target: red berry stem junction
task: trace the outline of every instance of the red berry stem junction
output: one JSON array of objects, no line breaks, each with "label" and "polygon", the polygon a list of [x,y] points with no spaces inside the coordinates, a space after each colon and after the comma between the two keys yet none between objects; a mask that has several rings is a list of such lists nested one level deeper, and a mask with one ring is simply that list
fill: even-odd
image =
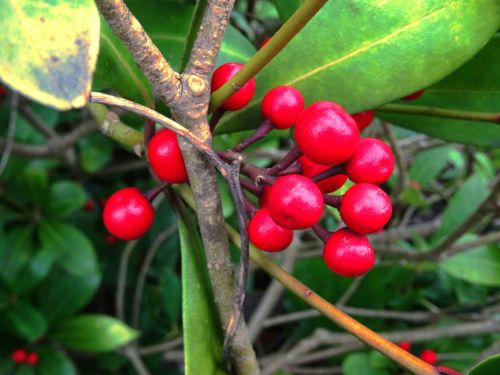
[{"label": "red berry stem junction", "polygon": [[237,153],[241,152],[251,145],[263,138],[272,130],[274,129],[274,125],[270,120],[266,119],[256,130],[254,133],[232,149],[232,151]]}]

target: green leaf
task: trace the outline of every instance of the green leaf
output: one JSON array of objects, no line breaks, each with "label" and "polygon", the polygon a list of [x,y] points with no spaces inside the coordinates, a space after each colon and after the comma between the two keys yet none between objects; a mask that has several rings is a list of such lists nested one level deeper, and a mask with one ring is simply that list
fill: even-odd
[{"label": "green leaf", "polygon": [[469,373],[469,375],[497,375],[500,367],[500,354],[497,354],[486,359],[482,361],[473,367]]},{"label": "green leaf", "polygon": [[192,220],[186,212],[181,212],[178,222],[181,247],[182,271],[182,310],[185,360],[185,375],[209,374],[222,373],[222,339],[213,299],[200,237]]},{"label": "green leaf", "polygon": [[49,334],[50,337],[68,348],[85,352],[95,353],[113,351],[132,341],[138,337],[138,332],[129,327],[118,319],[106,315],[88,314],[68,319],[56,325]]},{"label": "green leaf", "polygon": [[151,87],[146,78],[135,62],[132,56],[128,50],[118,37],[114,35],[107,23],[101,18],[100,48],[93,85],[94,90],[101,90],[107,88],[114,88],[120,96],[151,107],[154,106],[154,99]]},{"label": "green leaf", "polygon": [[84,205],[86,198],[86,194],[81,185],[71,181],[58,181],[51,186],[49,198],[47,202],[46,212],[47,216],[54,218],[65,218]]},{"label": "green leaf", "polygon": [[37,375],[76,375],[77,373],[74,365],[72,361],[65,353],[61,351],[47,346],[37,347],[37,353],[39,356],[39,362],[36,367]]},{"label": "green leaf", "polygon": [[385,371],[379,369],[375,369],[371,366],[370,362],[370,358],[369,354],[365,353],[354,353],[347,356],[345,360],[342,363],[342,373],[345,375],[361,375],[359,374],[367,375],[388,375],[389,373]]},{"label": "green leaf", "polygon": [[40,226],[39,236],[44,248],[51,247],[56,250],[57,256],[56,262],[64,269],[71,274],[77,276],[81,276],[90,275],[98,273],[98,266],[95,251],[92,243],[81,231],[72,225],[64,223],[43,221]]},{"label": "green leaf", "polygon": [[242,110],[225,114],[218,126],[218,132],[230,132],[256,127],[260,122],[260,102],[269,89],[281,85],[292,85],[302,91],[308,103],[320,100],[329,100],[337,102],[352,113],[373,108],[433,84],[452,72],[478,52],[498,29],[500,18],[500,3],[495,0],[461,0],[449,1],[423,0],[418,2],[375,0],[338,0],[327,2],[322,9],[280,54],[256,76],[257,89],[253,100]]},{"label": "green leaf", "polygon": [[444,146],[440,147],[436,147],[420,152],[416,157],[410,169],[410,179],[418,182],[420,186],[425,186],[432,182],[439,174],[446,165],[448,161],[449,155],[453,147],[451,146]]},{"label": "green leaf", "polygon": [[176,324],[179,318],[181,310],[182,297],[181,296],[181,288],[180,281],[178,275],[174,272],[168,267],[164,267],[161,273],[160,284],[163,296],[164,308],[172,324]]},{"label": "green leaf", "polygon": [[300,7],[304,1],[305,0],[273,0],[274,3],[276,7],[280,18],[283,23],[290,18],[293,13]]},{"label": "green leaf", "polygon": [[[440,267],[452,275],[462,280],[475,284],[487,286],[500,286],[500,247],[493,245],[488,246],[480,246],[475,248],[451,257],[440,263]],[[466,240],[470,240],[474,236],[465,236],[462,242],[466,242]]]},{"label": "green leaf", "polygon": [[62,110],[85,106],[91,85],[91,80],[97,57],[99,38],[99,16],[93,0],[77,0],[69,2],[64,0],[41,1],[17,0],[0,0],[0,7],[2,14],[0,25],[2,32],[0,36],[0,79],[8,85],[28,97],[43,104]]},{"label": "green leaf", "polygon": [[[113,149],[114,149],[112,143],[107,138],[102,136],[102,134],[94,133],[82,139],[78,142],[78,146],[80,158],[80,163],[83,169],[87,172],[95,172],[103,167],[112,159]],[[126,87],[132,87],[131,85]]]},{"label": "green leaf", "polygon": [[19,301],[5,309],[0,313],[0,325],[4,330],[13,334],[18,337],[26,339],[30,341],[35,341],[44,335],[47,329],[47,323],[43,315],[39,311],[29,304],[23,301]]},{"label": "green leaf", "polygon": [[69,317],[85,306],[94,296],[100,284],[101,278],[100,273],[92,273],[88,275],[81,275],[75,276],[67,273],[57,267],[52,270],[48,278],[37,288],[38,302],[38,306],[48,321],[53,322]]},{"label": "green leaf", "polygon": [[[427,106],[481,112],[497,112],[500,99],[500,71],[498,67],[500,63],[500,34],[497,34],[475,57],[452,74],[443,80],[428,88],[423,96],[417,100],[404,104],[415,106]],[[500,147],[500,126],[482,122],[465,121],[412,115],[404,115],[385,112],[379,112],[377,115],[384,119],[400,126],[421,132],[447,141],[491,147]]]},{"label": "green leaf", "polygon": [[477,174],[472,176],[467,180],[463,184],[450,200],[443,213],[441,225],[432,238],[433,243],[436,243],[442,240],[466,221],[470,215],[472,215],[488,196],[490,191],[487,181],[480,175]]},{"label": "green leaf", "polygon": [[40,166],[36,165],[32,163],[32,164],[27,167],[23,169],[18,178],[18,183],[31,200],[37,205],[41,205],[48,193],[48,179],[47,170]]}]

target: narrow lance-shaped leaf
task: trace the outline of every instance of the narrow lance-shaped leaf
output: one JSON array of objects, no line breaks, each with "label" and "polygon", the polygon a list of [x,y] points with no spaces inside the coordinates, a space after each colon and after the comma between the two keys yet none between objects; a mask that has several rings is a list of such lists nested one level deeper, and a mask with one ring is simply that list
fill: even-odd
[{"label": "narrow lance-shaped leaf", "polygon": [[260,104],[263,97],[270,88],[280,85],[292,85],[302,91],[308,103],[319,100],[331,100],[339,103],[352,113],[373,108],[433,84],[452,72],[469,59],[483,47],[498,28],[500,20],[500,3],[495,0],[450,0],[446,1],[430,0],[413,1],[379,0],[330,0],[280,54],[256,76],[257,89],[254,97],[247,107],[240,111],[226,114],[218,125],[218,132],[229,132],[256,127],[260,122]]},{"label": "narrow lance-shaped leaf", "polygon": [[192,219],[183,207],[178,222],[181,245],[182,273],[182,309],[184,344],[185,362],[185,375],[210,374],[224,373],[222,369],[222,339],[220,329],[220,323],[217,318],[205,262],[201,240]]},{"label": "narrow lance-shaped leaf", "polygon": [[64,110],[85,105],[91,85],[91,79],[95,66],[99,42],[99,16],[93,0],[78,0],[68,1],[62,0],[42,1],[18,0],[0,0],[1,15],[0,20],[0,79],[9,86],[24,95],[43,104]]},{"label": "narrow lance-shaped leaf", "polygon": [[[403,103],[409,106],[426,106],[476,112],[500,112],[500,53],[500,34],[496,34],[486,46],[472,59],[448,77],[426,89],[425,94],[417,100]],[[480,122],[412,115],[406,115],[379,111],[376,115],[397,125],[449,141],[488,147],[500,147],[500,128],[497,124]]]}]

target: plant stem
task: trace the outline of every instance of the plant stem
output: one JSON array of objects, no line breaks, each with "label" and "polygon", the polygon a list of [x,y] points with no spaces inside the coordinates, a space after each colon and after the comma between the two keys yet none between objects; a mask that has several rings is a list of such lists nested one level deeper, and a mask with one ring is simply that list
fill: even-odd
[{"label": "plant stem", "polygon": [[299,158],[303,155],[302,151],[296,146],[289,151],[289,152],[286,156],[272,167],[273,168],[268,169],[268,173],[271,175],[276,175],[287,168]]},{"label": "plant stem", "polygon": [[488,122],[493,123],[500,124],[500,112],[481,112],[465,111],[450,109],[425,106],[418,106],[399,104],[387,104],[377,108],[377,111],[397,113],[412,115],[418,115],[436,117],[470,121]]},{"label": "plant stem", "polygon": [[207,0],[197,0],[196,4],[190,23],[190,25],[187,36],[185,40],[184,48],[180,68],[180,72],[183,72],[188,63],[195,40],[203,18],[207,4]]},{"label": "plant stem", "polygon": [[318,223],[316,223],[316,224],[312,226],[312,228],[315,233],[321,240],[324,244],[326,242],[330,234],[330,232],[320,224]]},{"label": "plant stem", "polygon": [[255,143],[266,136],[268,133],[274,129],[273,123],[267,118],[255,131],[254,133],[237,145],[231,150],[234,152],[241,152],[251,145]]},{"label": "plant stem", "polygon": [[306,0],[300,7],[274,35],[269,42],[254,55],[240,71],[218,90],[214,92],[211,98],[209,112],[213,112],[216,109],[239,88],[254,76],[271,61],[310,20],[322,7],[328,0]]},{"label": "plant stem", "polygon": [[320,173],[316,175],[311,178],[313,182],[318,182],[324,179],[341,174],[345,173],[345,168],[343,164],[333,166]]},{"label": "plant stem", "polygon": [[170,185],[166,182],[161,182],[161,183],[157,185],[143,194],[146,199],[151,202],[152,201],[166,188]]},{"label": "plant stem", "polygon": [[212,134],[214,130],[226,111],[222,108],[218,108],[212,115],[209,122],[209,126]]},{"label": "plant stem", "polygon": [[341,203],[342,197],[343,196],[337,196],[326,194],[323,195],[324,203],[333,207],[339,209]]},{"label": "plant stem", "polygon": [[259,187],[249,181],[240,178],[240,184],[242,188],[254,194],[254,195],[259,196],[261,193],[261,191]]}]

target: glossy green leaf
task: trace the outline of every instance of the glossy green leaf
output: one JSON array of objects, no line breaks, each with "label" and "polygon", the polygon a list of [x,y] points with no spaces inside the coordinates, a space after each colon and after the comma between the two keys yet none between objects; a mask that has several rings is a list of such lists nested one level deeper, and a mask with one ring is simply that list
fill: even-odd
[{"label": "glossy green leaf", "polygon": [[480,175],[477,174],[472,176],[467,180],[463,184],[450,200],[443,213],[440,227],[432,238],[433,243],[441,241],[468,219],[468,217],[474,213],[484,200],[488,197],[489,191],[488,182]]},{"label": "glossy green leaf", "polygon": [[78,142],[78,146],[81,166],[86,172],[95,172],[104,167],[112,158],[114,149],[113,145],[108,138],[102,136],[102,134],[94,133],[82,139]]},{"label": "glossy green leaf", "polygon": [[11,87],[32,99],[41,103],[61,110],[84,106],[87,100],[97,56],[99,40],[99,16],[93,0],[75,0],[70,2],[63,0],[41,1],[19,0],[1,0],[2,17],[0,17],[0,79]]},{"label": "glossy green leaf", "polygon": [[439,174],[448,162],[449,154],[453,148],[452,146],[444,146],[440,147],[435,147],[421,152],[417,155],[410,168],[410,176],[411,180],[416,181],[421,186],[425,186],[432,182]]},{"label": "glossy green leaf", "polygon": [[497,354],[486,359],[482,361],[473,367],[469,373],[469,375],[497,375],[500,367],[500,354]]},{"label": "glossy green leaf", "polygon": [[181,245],[182,273],[182,307],[183,330],[185,361],[185,375],[211,374],[222,373],[222,339],[213,298],[201,241],[196,228],[188,213],[183,212],[178,221],[179,233]]},{"label": "glossy green leaf", "polygon": [[128,50],[118,37],[114,35],[107,23],[101,17],[100,49],[93,84],[93,90],[101,90],[107,88],[113,88],[120,96],[151,107],[154,103],[154,99],[151,87],[146,78],[135,62],[132,56]]},{"label": "glossy green leaf", "polygon": [[76,350],[95,353],[102,352],[113,351],[137,338],[138,332],[132,329],[118,319],[104,315],[81,315],[64,321],[54,326],[49,335],[53,339],[59,342],[66,347]]},{"label": "glossy green leaf", "polygon": [[[497,34],[475,57],[447,78],[428,88],[423,96],[417,100],[404,103],[409,105],[438,107],[469,111],[490,112],[499,112],[498,104],[500,100],[500,47],[500,34]],[[397,125],[414,130],[449,141],[482,146],[495,147],[500,147],[500,129],[498,125],[480,122],[454,120],[424,116],[404,115],[382,112],[378,112],[378,116]]]},{"label": "glossy green leaf", "polygon": [[74,226],[69,224],[58,222],[52,222],[44,221],[40,226],[40,230],[39,234],[43,247],[51,247],[57,251],[57,263],[64,269],[71,274],[77,276],[91,275],[98,273],[97,259],[93,245],[89,239],[78,229]]},{"label": "glossy green leaf", "polygon": [[81,185],[71,181],[59,181],[51,185],[50,196],[47,202],[46,215],[52,218],[62,218],[66,217],[84,205],[86,198],[86,194]]},{"label": "glossy green leaf", "polygon": [[[500,286],[500,247],[493,245],[488,246],[480,246],[462,253],[458,254],[447,259],[440,264],[440,267],[452,275],[462,280],[475,284],[486,286]],[[467,239],[470,240],[471,236],[466,236],[470,238]],[[466,242],[465,238],[462,242]]]},{"label": "glossy green leaf", "polygon": [[76,375],[77,373],[74,365],[71,359],[63,352],[59,350],[55,349],[51,347],[44,346],[37,348],[37,353],[39,356],[39,362],[36,367],[37,375]]},{"label": "glossy green leaf", "polygon": [[274,3],[276,7],[280,18],[283,23],[297,10],[304,1],[305,0],[273,0],[273,4]]},{"label": "glossy green leaf", "polygon": [[47,329],[47,323],[42,313],[28,303],[19,301],[3,310],[0,313],[0,327],[18,337],[31,341],[35,341],[44,335]]},{"label": "glossy green leaf", "polygon": [[162,292],[163,298],[163,305],[166,312],[172,324],[176,324],[179,318],[181,311],[181,305],[182,301],[181,292],[181,288],[179,276],[168,267],[164,267],[161,273],[160,284]]},{"label": "glossy green leaf", "polygon": [[101,278],[100,273],[92,273],[88,275],[81,275],[75,276],[68,273],[56,266],[49,276],[37,289],[39,308],[49,322],[55,322],[69,317],[84,307],[94,296],[100,284]]},{"label": "glossy green leaf", "polygon": [[48,177],[46,169],[38,165],[32,163],[32,164],[22,170],[18,177],[18,183],[22,188],[28,197],[37,205],[41,205],[47,195],[48,191]]},{"label": "glossy green leaf", "polygon": [[500,3],[495,0],[449,0],[445,1],[423,0],[418,2],[389,0],[338,0],[327,2],[322,9],[278,56],[256,76],[257,89],[254,97],[247,107],[242,110],[226,114],[219,124],[219,132],[230,132],[255,127],[261,122],[259,109],[262,98],[270,88],[280,85],[293,85],[304,93],[307,103],[319,100],[329,100],[337,102],[352,112],[373,108],[432,84],[454,71],[482,48],[498,28],[500,20]]},{"label": "glossy green leaf", "polygon": [[370,358],[369,354],[365,353],[354,353],[347,356],[345,360],[342,363],[342,373],[345,375],[361,375],[359,374],[368,375],[389,375],[389,372],[382,370],[373,368],[370,362]]}]

